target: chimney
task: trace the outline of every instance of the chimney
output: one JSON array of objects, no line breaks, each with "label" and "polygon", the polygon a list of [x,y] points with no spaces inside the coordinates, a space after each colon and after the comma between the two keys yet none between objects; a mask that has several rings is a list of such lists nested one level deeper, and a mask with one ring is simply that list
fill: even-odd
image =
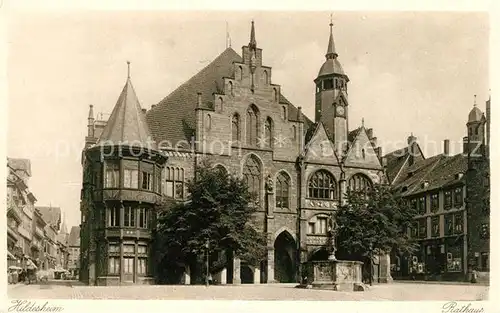
[{"label": "chimney", "polygon": [[450,154],[450,141],[449,139],[445,139],[444,142],[443,153],[445,156],[449,156]]},{"label": "chimney", "polygon": [[203,93],[199,92],[197,94],[197,107],[200,108],[201,108],[202,104],[202,94]]},{"label": "chimney", "polygon": [[303,120],[302,111],[302,107],[299,106],[298,109],[297,116],[297,120],[300,122],[304,121]]},{"label": "chimney", "polygon": [[382,164],[384,168],[387,167],[387,158],[386,157],[382,157]]},{"label": "chimney", "polygon": [[467,136],[465,137],[463,137],[463,154],[468,154],[469,152],[469,145],[468,140],[469,140]]},{"label": "chimney", "polygon": [[144,107],[142,110],[142,113],[146,114],[147,111]]},{"label": "chimney", "polygon": [[374,129],[370,128],[366,130],[367,135],[370,140],[373,138],[373,130]]},{"label": "chimney", "polygon": [[407,140],[409,149],[409,164],[411,167],[414,163],[414,159],[416,155],[416,147],[415,149],[417,138],[411,134],[408,138]]},{"label": "chimney", "polygon": [[157,106],[154,104],[152,105],[151,106],[151,110],[155,108]]}]

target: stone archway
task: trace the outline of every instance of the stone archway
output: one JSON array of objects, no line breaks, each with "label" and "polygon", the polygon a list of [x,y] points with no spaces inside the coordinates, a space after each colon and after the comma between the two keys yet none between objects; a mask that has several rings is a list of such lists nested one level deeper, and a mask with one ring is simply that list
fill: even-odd
[{"label": "stone archway", "polygon": [[254,271],[249,265],[245,264],[241,264],[240,271],[240,275],[241,283],[244,284],[251,284],[255,283],[254,280]]},{"label": "stone archway", "polygon": [[274,277],[277,282],[284,283],[289,283],[296,282],[296,260],[297,252],[295,240],[294,240],[292,235],[287,231],[282,231],[276,238],[274,244]]}]

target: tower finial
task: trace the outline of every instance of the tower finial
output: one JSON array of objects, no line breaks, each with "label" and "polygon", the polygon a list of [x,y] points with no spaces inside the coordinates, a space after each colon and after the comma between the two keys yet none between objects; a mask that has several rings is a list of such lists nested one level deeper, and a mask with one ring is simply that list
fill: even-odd
[{"label": "tower finial", "polygon": [[364,116],[362,119],[362,127],[364,127]]},{"label": "tower finial", "polygon": [[476,98],[477,100],[477,95],[474,95],[474,107],[477,107]]},{"label": "tower finial", "polygon": [[256,49],[257,45],[256,41],[255,34],[254,20],[252,18],[251,25],[251,29],[250,40],[249,47],[252,49]]},{"label": "tower finial", "polygon": [[330,29],[330,33],[328,46],[326,55],[325,55],[327,59],[334,59],[339,56],[338,55],[336,52],[335,46],[333,38],[333,14],[331,14],[330,17],[330,25],[329,23]]},{"label": "tower finial", "polygon": [[128,75],[127,73],[127,78],[130,78],[130,61],[127,61],[127,67],[128,73],[127,71]]},{"label": "tower finial", "polygon": [[229,32],[228,22],[226,20],[226,49],[231,47],[231,40]]}]

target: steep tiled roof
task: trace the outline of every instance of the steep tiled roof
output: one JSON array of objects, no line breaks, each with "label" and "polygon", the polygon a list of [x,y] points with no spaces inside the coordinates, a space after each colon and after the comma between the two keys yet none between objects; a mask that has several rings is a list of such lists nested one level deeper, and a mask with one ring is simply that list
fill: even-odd
[{"label": "steep tiled roof", "polygon": [[80,227],[78,226],[73,226],[71,229],[68,240],[68,246],[74,246],[72,247],[78,246],[79,248],[80,244]]},{"label": "steep tiled roof", "polygon": [[11,158],[7,158],[8,166],[15,170],[20,170],[25,171],[30,177],[31,175],[31,163],[29,159]]},{"label": "steep tiled roof", "polygon": [[[234,77],[234,68],[233,63],[238,62],[242,62],[242,57],[235,52],[232,48],[228,48],[216,58],[208,65],[172,92],[162,100],[153,108],[147,112],[146,116],[148,123],[156,142],[166,141],[173,145],[181,141],[186,141],[190,142],[195,130],[195,109],[197,105],[197,93],[202,93],[202,106],[207,108],[212,107],[213,97],[214,93],[223,93],[224,81],[223,77]],[[297,108],[292,105],[284,96],[280,95],[280,103],[289,104],[289,118],[295,120],[297,115]],[[310,121],[304,115],[304,130],[309,127]]]},{"label": "steep tiled roof", "polygon": [[156,148],[150,131],[144,113],[143,113],[138,99],[129,77],[126,82],[116,104],[98,141],[98,144],[105,144],[113,145],[122,144],[130,146],[136,146],[147,147]]},{"label": "steep tiled roof", "polygon": [[44,221],[48,224],[53,226],[58,230],[59,230],[61,219],[61,209],[58,207],[39,207],[37,206],[36,208],[41,214]]},{"label": "steep tiled roof", "polygon": [[[457,175],[461,173],[464,174],[467,169],[467,156],[460,154],[453,156],[446,156],[441,154],[418,162],[410,166],[404,168],[399,177],[397,183],[393,186],[404,196],[415,194],[429,190],[441,188],[452,185],[464,180],[464,176],[460,177]],[[428,182],[428,186],[424,186],[424,182]]]},{"label": "steep tiled roof", "polygon": [[[391,183],[396,183],[401,177],[397,175],[403,170],[403,168],[408,161],[410,154],[411,156],[410,150],[410,146],[405,147],[389,153],[382,157],[386,159],[387,164],[386,171],[388,178]],[[416,142],[414,143],[415,147],[414,148],[418,150],[418,154],[414,155],[414,162],[417,163],[425,159],[421,150],[420,146]]]}]

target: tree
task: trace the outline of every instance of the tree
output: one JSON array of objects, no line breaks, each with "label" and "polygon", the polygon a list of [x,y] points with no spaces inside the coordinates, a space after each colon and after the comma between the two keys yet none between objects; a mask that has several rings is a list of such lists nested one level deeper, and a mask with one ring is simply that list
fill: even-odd
[{"label": "tree", "polygon": [[377,185],[368,192],[358,191],[348,191],[346,204],[340,207],[335,217],[339,227],[337,235],[338,248],[342,258],[361,261],[366,261],[372,254],[385,254],[394,251],[399,254],[409,255],[417,250],[418,246],[414,240],[409,237],[407,230],[411,227],[416,211],[406,204],[404,200],[394,195],[388,186]]},{"label": "tree", "polygon": [[[257,209],[252,203],[252,197],[248,190],[247,186],[242,179],[228,175],[225,171],[213,169],[209,164],[204,164],[196,169],[195,180],[189,182],[187,186],[190,196],[189,202],[175,204],[171,208],[162,210],[159,215],[155,234],[159,250],[163,252],[159,257],[161,262],[184,264],[194,268],[203,261],[206,250],[205,246],[208,238],[210,252],[221,251],[229,252],[252,265],[258,264],[265,257],[266,239],[264,234],[252,227],[252,219]],[[216,265],[212,261],[210,272],[215,270]]]}]

